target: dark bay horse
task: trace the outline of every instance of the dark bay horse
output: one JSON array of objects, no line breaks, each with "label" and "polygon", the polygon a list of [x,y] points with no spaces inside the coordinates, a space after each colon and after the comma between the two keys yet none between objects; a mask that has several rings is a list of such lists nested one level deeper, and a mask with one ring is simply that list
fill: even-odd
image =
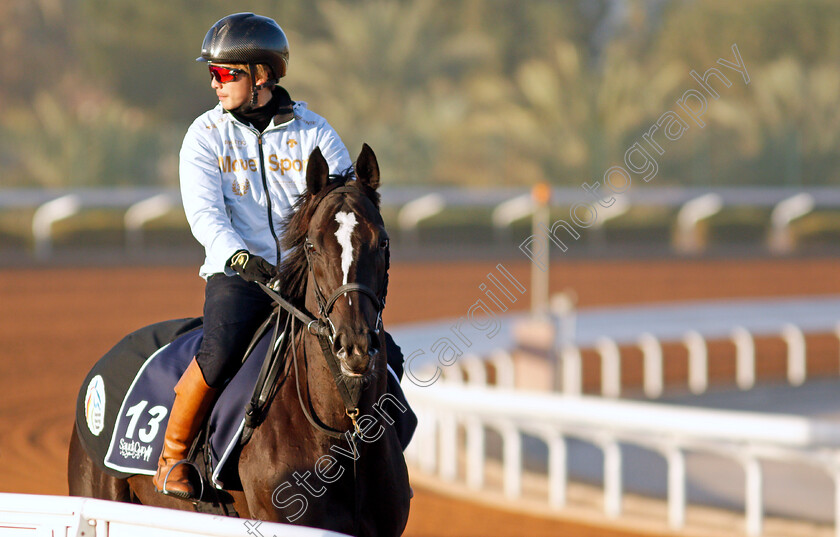
[{"label": "dark bay horse", "polygon": [[[295,211],[285,222],[284,249],[290,253],[281,265],[283,280],[280,292],[295,310],[316,319],[307,326],[299,322],[286,347],[282,372],[276,384],[276,396],[241,452],[238,467],[242,490],[228,490],[239,516],[277,522],[289,522],[363,536],[394,536],[402,534],[408,518],[410,491],[402,449],[387,412],[383,412],[387,376],[384,337],[381,322],[388,277],[389,243],[379,210],[379,167],[373,151],[365,144],[355,164],[355,178],[328,176],[328,165],[318,149],[311,154],[306,173],[307,191],[300,197]],[[107,474],[87,455],[75,430],[70,444],[68,477],[70,494],[193,511],[191,503],[156,493],[150,476],[136,475],[123,480]],[[335,357],[331,367],[327,361],[330,352]]]}]

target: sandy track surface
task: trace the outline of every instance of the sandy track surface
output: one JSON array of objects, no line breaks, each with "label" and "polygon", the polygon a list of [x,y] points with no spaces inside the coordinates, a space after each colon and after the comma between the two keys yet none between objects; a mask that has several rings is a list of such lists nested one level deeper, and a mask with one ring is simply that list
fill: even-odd
[{"label": "sandy track surface", "polygon": [[[30,271],[14,269],[0,271],[0,486],[2,492],[66,494],[66,451],[73,418],[73,407],[79,386],[91,365],[124,335],[144,325],[166,319],[200,315],[203,298],[203,285],[194,268],[45,269]],[[732,297],[779,296],[840,293],[840,260],[816,260],[571,262],[554,265],[551,276],[552,290],[575,289],[581,306]],[[479,286],[494,267],[493,263],[414,264],[393,264],[385,319],[387,324],[461,316],[482,296]],[[538,519],[489,509],[422,490],[417,490],[406,536],[632,535],[602,528]],[[528,264],[505,261],[504,266],[528,287]],[[525,309],[527,296],[516,303]]]}]

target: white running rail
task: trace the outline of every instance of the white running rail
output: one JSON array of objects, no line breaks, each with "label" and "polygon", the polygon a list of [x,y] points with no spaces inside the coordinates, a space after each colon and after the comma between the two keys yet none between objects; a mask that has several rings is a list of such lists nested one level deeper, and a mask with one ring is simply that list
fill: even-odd
[{"label": "white running rail", "polygon": [[197,537],[201,536],[222,537],[272,536],[281,537],[348,537],[343,534],[312,528],[244,519],[234,519],[218,516],[84,498],[21,494],[0,493],[0,535],[30,536],[107,537]]},{"label": "white running rail", "polygon": [[[680,208],[677,227],[681,242],[689,249],[700,249],[696,239],[697,223],[724,208],[746,206],[774,209],[769,224],[770,246],[773,251],[789,251],[795,246],[790,228],[792,222],[815,209],[833,209],[840,206],[840,191],[832,187],[814,187],[806,189],[781,187],[707,188],[679,187],[657,188],[628,191],[594,225],[599,228],[607,219],[614,218],[635,207],[655,207]],[[95,207],[127,210],[150,198],[169,199],[174,207],[180,207],[178,190],[174,188],[154,187],[125,188],[120,186],[99,188],[27,189],[0,189],[0,209],[38,209],[42,214],[32,223],[39,256],[49,257],[52,237],[51,224],[85,209]],[[382,206],[399,207],[398,226],[411,231],[423,219],[432,217],[445,207],[491,207],[493,227],[503,229],[531,212],[530,195],[525,188],[505,188],[413,187],[387,186],[382,189]],[[572,206],[577,202],[591,202],[590,195],[580,188],[554,187],[550,199],[563,201],[563,205]],[[140,224],[128,229],[129,241],[137,241],[142,225],[142,218]],[[58,206],[49,204],[62,199]],[[67,200],[75,200],[76,204],[69,204]],[[151,217],[158,213],[156,208]]]},{"label": "white running rail", "polygon": [[[547,449],[548,506],[559,509],[566,504],[569,440],[579,440],[599,448],[603,455],[604,514],[613,518],[622,514],[622,445],[632,445],[661,455],[667,468],[668,525],[676,531],[685,527],[687,503],[686,454],[714,455],[736,461],[744,470],[745,531],[748,536],[761,536],[764,522],[763,463],[776,462],[816,467],[834,483],[835,534],[840,537],[840,423],[791,415],[712,410],[621,400],[621,345],[637,345],[644,354],[644,390],[649,397],[658,397],[664,389],[661,343],[683,343],[688,351],[689,388],[695,393],[705,392],[709,384],[707,340],[731,340],[736,348],[736,384],[744,390],[755,386],[757,358],[754,337],[777,336],[787,344],[787,379],[794,387],[806,381],[806,334],[840,334],[840,300],[836,297],[785,298],[673,304],[576,312],[573,342],[568,333],[556,343],[563,375],[563,394],[515,391],[514,361],[510,353],[499,349],[513,346],[511,325],[519,318],[501,318],[503,327],[492,340],[473,339],[472,354],[465,354],[453,365],[444,366],[427,353],[413,365],[421,378],[432,378],[432,369],[440,369],[442,379],[423,388],[407,378],[402,384],[419,418],[418,430],[405,456],[422,471],[449,481],[462,480],[475,490],[484,489],[487,453],[486,431],[495,431],[502,440],[503,493],[511,499],[522,496],[524,435],[541,439]],[[594,348],[602,358],[602,392],[606,397],[582,396],[581,351]],[[407,349],[445,334],[451,322],[394,329],[395,338]],[[495,384],[488,385],[489,371],[494,371]],[[458,457],[465,457],[463,469],[458,465]]]},{"label": "white running rail", "polygon": [[[835,494],[840,494],[840,423],[795,416],[714,410],[580,396],[533,392],[439,382],[426,388],[406,383],[406,393],[419,418],[418,430],[405,456],[425,472],[451,482],[461,478],[473,489],[483,489],[486,448],[484,444],[485,430],[495,430],[502,438],[503,493],[512,500],[521,497],[523,476],[523,435],[540,438],[548,448],[548,506],[559,509],[566,504],[567,473],[566,442],[575,438],[599,447],[603,453],[604,513],[612,519],[622,514],[622,445],[632,445],[661,454],[667,465],[668,525],[675,530],[683,529],[686,518],[686,452],[712,454],[729,458],[742,466],[745,473],[745,511],[747,536],[760,536],[763,530],[762,462],[773,461],[805,465],[822,469],[835,484]],[[458,473],[458,453],[466,453],[466,469],[463,476]],[[464,429],[463,445],[459,445],[459,427]],[[840,516],[839,502],[835,508],[835,517]]]}]

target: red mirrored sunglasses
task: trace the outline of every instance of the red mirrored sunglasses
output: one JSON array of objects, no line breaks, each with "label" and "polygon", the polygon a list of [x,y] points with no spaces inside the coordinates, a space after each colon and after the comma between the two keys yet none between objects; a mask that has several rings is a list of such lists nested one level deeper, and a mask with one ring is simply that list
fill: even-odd
[{"label": "red mirrored sunglasses", "polygon": [[214,65],[209,65],[209,69],[211,78],[220,83],[225,83],[235,81],[238,75],[248,73],[244,70],[233,68]]}]

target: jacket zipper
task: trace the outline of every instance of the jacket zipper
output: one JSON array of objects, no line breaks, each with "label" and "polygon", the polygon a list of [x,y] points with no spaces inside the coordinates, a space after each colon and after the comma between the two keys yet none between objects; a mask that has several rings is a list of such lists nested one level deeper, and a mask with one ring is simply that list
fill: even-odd
[{"label": "jacket zipper", "polygon": [[264,191],[266,197],[269,228],[274,239],[276,250],[276,265],[279,266],[281,261],[281,251],[280,242],[275,230],[273,222],[272,205],[270,194],[267,182],[267,177],[265,169],[262,133],[257,134],[261,174]]}]

